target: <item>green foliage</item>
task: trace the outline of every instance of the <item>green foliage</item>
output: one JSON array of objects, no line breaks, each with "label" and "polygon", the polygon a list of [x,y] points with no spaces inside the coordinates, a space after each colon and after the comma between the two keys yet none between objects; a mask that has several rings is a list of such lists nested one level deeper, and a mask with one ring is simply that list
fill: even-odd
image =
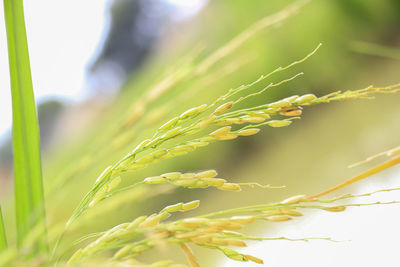
[{"label": "green foliage", "polygon": [[[252,82],[225,91],[213,100],[188,109],[168,120],[168,113],[157,101],[164,95],[185,94],[184,90],[179,87],[182,83],[190,83],[207,75],[214,74],[213,80],[221,78],[210,71],[219,61],[231,55],[252,36],[261,30],[286,20],[308,1],[298,1],[274,15],[263,18],[249,27],[215,52],[199,60],[200,49],[196,50],[159,82],[153,85],[133,102],[123,118],[116,120],[111,133],[106,134],[95,150],[105,154],[120,146],[130,151],[113,162],[100,175],[66,221],[58,221],[49,228],[53,254],[48,257],[37,253],[46,250],[46,231],[41,173],[38,129],[30,73],[22,6],[22,1],[5,0],[13,100],[14,128],[15,182],[18,238],[19,245],[27,251],[19,254],[10,249],[0,256],[0,264],[32,264],[25,254],[32,254],[45,264],[75,264],[84,266],[89,263],[113,266],[119,263],[136,266],[185,266],[168,260],[155,262],[149,265],[142,263],[139,255],[158,247],[175,246],[181,248],[191,266],[200,266],[200,262],[195,256],[189,245],[218,250],[231,260],[263,264],[263,260],[250,255],[239,253],[229,247],[244,247],[249,240],[274,240],[307,241],[311,239],[332,240],[324,238],[254,237],[239,231],[255,222],[277,223],[296,219],[312,209],[330,212],[343,212],[347,207],[399,203],[395,201],[357,204],[341,203],[340,201],[371,195],[375,192],[359,195],[348,194],[330,199],[320,199],[324,195],[400,163],[400,157],[394,158],[332,188],[311,196],[299,195],[277,202],[217,210],[207,214],[170,219],[178,213],[185,213],[198,208],[200,201],[196,200],[169,205],[150,215],[135,216],[125,223],[118,222],[101,231],[84,228],[94,218],[87,215],[93,212],[96,219],[108,217],[110,210],[114,210],[134,199],[135,208],[163,192],[178,189],[205,189],[227,191],[238,194],[244,186],[258,186],[264,189],[277,188],[269,185],[235,182],[219,177],[215,170],[188,172],[178,171],[133,178],[126,174],[152,168],[156,164],[216,143],[259,134],[265,125],[273,128],[288,127],[303,115],[303,110],[313,105],[351,99],[372,98],[374,94],[397,93],[400,89],[400,84],[384,87],[370,86],[364,89],[349,91],[339,91],[320,96],[312,94],[293,95],[276,101],[265,100],[262,96],[271,89],[289,84],[304,73],[285,74],[296,66],[310,58],[320,46],[304,57],[286,66],[277,68]],[[63,185],[72,184],[72,176],[85,177],[84,169],[91,163],[99,166],[97,153],[93,153],[77,162],[70,169],[63,165],[62,175],[55,180],[49,194],[63,194]],[[153,133],[145,132],[148,138],[139,142],[134,135],[148,125],[160,125]],[[0,210],[0,251],[6,247],[5,233]],[[377,191],[378,192],[399,190],[395,188]],[[390,152],[391,156],[398,152],[398,148]],[[191,88],[192,92],[203,88]],[[160,188],[170,185],[168,190]]]},{"label": "green foliage", "polygon": [[31,75],[24,16],[22,0],[4,0],[5,16],[7,33],[12,96],[13,122],[13,137],[15,200],[17,220],[18,242],[19,246],[24,246],[24,241],[33,228],[40,232],[33,249],[43,252],[47,250],[46,229],[41,165],[40,148],[40,139]]}]

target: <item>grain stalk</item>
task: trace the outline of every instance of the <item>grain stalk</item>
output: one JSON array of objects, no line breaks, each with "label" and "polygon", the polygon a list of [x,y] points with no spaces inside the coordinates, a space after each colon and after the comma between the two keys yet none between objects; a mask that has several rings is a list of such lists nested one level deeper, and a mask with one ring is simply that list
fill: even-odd
[{"label": "grain stalk", "polygon": [[[274,74],[291,68],[303,62],[313,55],[321,45],[317,48],[303,58],[284,67],[280,67],[268,74],[262,76],[254,82],[229,90],[210,104],[205,104],[189,109],[160,126],[152,137],[141,142],[135,148],[119,161],[105,169],[97,179],[93,187],[81,202],[67,223],[65,230],[87,210],[118,193],[146,184],[153,185],[168,183],[178,187],[190,188],[202,188],[213,187],[220,190],[241,191],[241,186],[249,184],[231,183],[222,178],[218,178],[215,170],[192,173],[173,172],[145,178],[127,187],[119,188],[121,180],[120,174],[124,172],[140,170],[160,161],[182,155],[215,142],[235,139],[240,136],[250,136],[258,133],[261,126],[280,127],[289,126],[294,119],[299,119],[303,108],[312,105],[350,99],[364,98],[369,99],[376,93],[394,93],[400,91],[400,84],[384,87],[369,87],[353,91],[339,91],[319,97],[312,94],[291,96],[274,102],[235,110],[235,106],[251,97],[258,96],[271,88],[287,83],[299,77],[302,72],[278,82],[271,82],[261,89],[255,92],[250,91],[254,85],[258,84],[269,78]],[[114,260],[131,260],[143,252],[162,244],[178,244],[183,247],[191,265],[196,266],[197,262],[188,249],[188,242],[207,248],[220,250],[228,257],[235,260],[262,263],[262,260],[249,255],[244,255],[230,249],[225,246],[245,246],[244,240],[253,238],[237,233],[225,232],[242,228],[243,226],[256,220],[264,220],[274,222],[287,221],[303,214],[296,209],[319,209],[332,212],[344,211],[348,206],[359,206],[398,203],[395,201],[358,204],[345,204],[337,206],[328,206],[322,205],[333,201],[320,200],[319,197],[394,165],[394,163],[378,167],[327,191],[311,196],[296,196],[278,203],[263,204],[220,211],[193,218],[167,223],[162,222],[175,212],[182,212],[195,208],[199,205],[199,201],[171,205],[152,215],[139,217],[133,221],[119,225],[105,232],[93,235],[99,237],[87,246],[76,251],[69,261],[71,263],[84,259],[103,251],[119,249],[114,256]],[[257,213],[249,216],[245,216],[213,219],[213,217],[241,213]],[[187,138],[194,135],[200,136],[180,143],[176,141],[183,137]],[[211,127],[218,128],[213,131],[207,130]],[[168,144],[174,139],[174,144]],[[238,93],[243,95],[237,98]]]}]

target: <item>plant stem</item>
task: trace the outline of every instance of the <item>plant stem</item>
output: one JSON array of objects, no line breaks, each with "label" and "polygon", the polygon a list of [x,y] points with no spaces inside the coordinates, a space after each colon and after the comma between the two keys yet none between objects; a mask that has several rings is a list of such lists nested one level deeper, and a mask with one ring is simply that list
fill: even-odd
[{"label": "plant stem", "polygon": [[33,252],[43,252],[47,250],[45,215],[40,150],[40,140],[38,122],[33,91],[24,15],[22,0],[4,0],[5,20],[7,36],[12,98],[13,122],[14,183],[17,223],[17,242],[20,247],[31,230],[39,231],[40,233],[34,243]]},{"label": "plant stem", "polygon": [[0,206],[0,252],[1,252],[7,248],[7,243],[5,229],[3,221],[2,213],[1,208]]},{"label": "plant stem", "polygon": [[307,197],[307,199],[312,200],[330,193],[337,190],[354,183],[358,181],[366,178],[374,174],[375,174],[400,163],[400,156],[399,156],[395,158],[387,161],[372,168],[354,177],[349,179],[344,182],[333,187],[327,190],[317,194]]}]

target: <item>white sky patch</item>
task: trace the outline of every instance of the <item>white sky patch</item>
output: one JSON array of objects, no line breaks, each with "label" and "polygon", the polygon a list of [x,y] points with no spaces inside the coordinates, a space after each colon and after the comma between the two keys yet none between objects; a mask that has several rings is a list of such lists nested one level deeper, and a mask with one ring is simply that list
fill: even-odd
[{"label": "white sky patch", "polygon": [[[73,101],[79,101],[89,94],[85,89],[87,85],[86,77],[87,65],[94,56],[98,53],[108,26],[107,9],[110,4],[111,0],[87,0],[83,1],[75,0],[63,1],[43,0],[24,1],[28,40],[35,97],[39,101],[50,98]],[[0,142],[5,132],[10,128],[12,119],[11,104],[11,92],[9,80],[7,43],[4,19],[4,8],[0,3],[0,138]],[[182,21],[198,13],[206,4],[208,0],[163,0],[173,8],[172,20]]]},{"label": "white sky patch", "polygon": [[174,13],[170,15],[172,19],[177,21],[181,21],[189,18],[195,15],[202,10],[205,5],[207,4],[208,0],[165,0],[163,1],[170,5],[174,8]]},{"label": "white sky patch", "polygon": [[[85,75],[87,63],[93,55],[102,37],[106,21],[105,12],[107,0],[87,0],[83,1],[75,0],[64,1],[42,0],[35,1],[24,1],[27,32],[35,97],[39,101],[44,98],[59,98],[71,100],[78,100],[84,96]],[[12,119],[11,106],[11,92],[9,80],[8,59],[6,41],[7,43],[4,19],[4,8],[0,3],[0,124],[0,137],[10,127]]]}]

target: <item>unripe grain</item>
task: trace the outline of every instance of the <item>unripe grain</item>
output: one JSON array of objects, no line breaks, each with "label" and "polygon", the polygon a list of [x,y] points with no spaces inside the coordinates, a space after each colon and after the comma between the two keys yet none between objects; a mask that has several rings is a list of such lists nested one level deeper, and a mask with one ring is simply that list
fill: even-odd
[{"label": "unripe grain", "polygon": [[270,221],[277,222],[291,220],[292,218],[290,216],[286,215],[271,215],[273,216],[269,216],[265,218]]},{"label": "unripe grain", "polygon": [[226,181],[225,179],[217,178],[201,178],[201,181],[205,182],[206,184],[210,186],[219,187],[223,185]]},{"label": "unripe grain", "polygon": [[304,195],[295,195],[297,196],[293,196],[286,199],[281,202],[281,204],[294,204],[298,203],[303,200],[304,200],[306,196]]},{"label": "unripe grain", "polygon": [[225,112],[231,108],[232,108],[233,104],[234,104],[233,101],[232,101],[225,103],[219,106],[214,112],[214,114],[219,115]]},{"label": "unripe grain", "polygon": [[111,165],[107,167],[100,175],[97,179],[96,178],[95,184],[97,184],[107,177],[111,172],[112,171],[112,167]]},{"label": "unripe grain", "polygon": [[341,212],[345,210],[347,208],[344,206],[336,206],[334,207],[328,207],[324,208],[324,210],[332,212]]},{"label": "unripe grain", "polygon": [[191,117],[195,116],[203,111],[207,108],[207,104],[203,104],[203,105],[193,108],[190,109],[182,113],[179,117],[180,121],[181,120]]},{"label": "unripe grain", "polygon": [[249,255],[247,255],[243,254],[244,257],[249,260],[259,264],[264,264],[263,260],[253,256]]},{"label": "unripe grain", "polygon": [[214,170],[205,170],[207,171],[200,172],[195,175],[198,178],[212,178],[218,175],[218,173]]},{"label": "unripe grain", "polygon": [[261,129],[255,128],[250,128],[248,129],[240,130],[237,134],[240,136],[249,136],[257,134],[260,130]]},{"label": "unripe grain", "polygon": [[251,223],[255,221],[255,217],[253,216],[234,216],[230,218],[231,221],[237,223],[243,224],[247,224]]},{"label": "unripe grain", "polygon": [[285,100],[279,100],[281,101],[274,102],[269,104],[268,107],[271,108],[280,108],[290,106],[290,102],[289,102]]},{"label": "unripe grain", "polygon": [[305,94],[307,95],[300,96],[300,97],[296,99],[295,104],[302,104],[309,103],[318,98],[313,94]]},{"label": "unripe grain", "polygon": [[284,127],[289,125],[293,122],[292,121],[286,120],[272,120],[267,122],[266,123],[266,124],[272,127]]},{"label": "unripe grain", "polygon": [[222,190],[233,191],[241,191],[241,187],[237,184],[233,183],[226,183],[220,187],[217,187]]},{"label": "unripe grain", "polygon": [[231,128],[230,126],[225,126],[227,127],[223,127],[218,129],[211,133],[210,132],[210,136],[216,137],[219,138],[220,136],[228,134],[230,132]]},{"label": "unripe grain", "polygon": [[177,117],[176,117],[163,124],[159,129],[160,131],[164,131],[170,129],[172,127],[178,122],[179,118]]},{"label": "unripe grain", "polygon": [[193,201],[183,204],[182,209],[182,211],[186,211],[191,210],[196,208],[200,205],[200,201],[198,200],[194,200],[196,201]]}]

